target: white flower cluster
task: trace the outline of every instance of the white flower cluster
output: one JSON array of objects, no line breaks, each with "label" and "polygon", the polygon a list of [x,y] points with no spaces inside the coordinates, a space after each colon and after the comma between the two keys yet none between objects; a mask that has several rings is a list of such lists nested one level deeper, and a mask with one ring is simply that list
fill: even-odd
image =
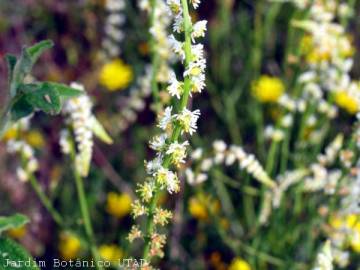
[{"label": "white flower cluster", "polygon": [[[197,38],[205,36],[207,21],[203,20],[193,24],[191,28],[191,39],[192,43],[189,48],[185,48],[185,43],[178,41],[172,34],[169,38],[172,50],[184,63],[185,59],[185,50],[191,50],[191,60],[188,64],[183,76],[191,79],[191,90],[189,94],[194,93],[199,93],[205,88],[205,74],[206,62],[203,44],[196,44],[195,42]],[[181,4],[179,0],[167,0],[168,5],[175,19],[174,27],[174,31],[180,33],[186,31],[184,28],[184,19]],[[171,73],[169,81],[168,91],[170,95],[180,99],[184,93],[184,82],[178,80],[175,73]],[[191,1],[194,8],[198,7],[200,1]]]},{"label": "white flower cluster", "polygon": [[[74,133],[77,146],[78,153],[76,156],[76,167],[78,171],[81,175],[85,177],[88,175],[92,156],[93,149],[93,145],[92,118],[92,103],[88,95],[85,94],[78,97],[70,99],[64,104],[63,113],[68,116],[67,121],[71,127]],[[76,89],[84,91],[84,87],[81,85],[73,82],[70,86]]]},{"label": "white flower cluster", "polygon": [[7,142],[7,151],[12,154],[18,154],[21,158],[21,165],[17,168],[16,173],[20,181],[24,182],[28,181],[30,176],[39,169],[39,165],[38,161],[35,156],[33,148],[25,142],[24,141],[16,140],[11,140]]},{"label": "white flower cluster", "polygon": [[[193,44],[198,37],[203,37],[206,29],[206,23],[196,24],[192,25],[190,17],[187,10],[183,12],[183,7],[179,0],[167,0],[167,5],[163,6],[163,2],[160,0],[156,6],[155,15],[160,16],[166,9],[174,20],[173,28],[175,32],[183,33],[185,38],[185,42],[177,41],[174,36],[166,37],[164,44],[170,44],[174,53],[178,55],[185,62],[184,82],[178,81],[174,72],[170,72],[169,84],[168,90],[170,94],[181,100],[179,104],[180,109],[175,113],[172,107],[166,107],[159,116],[158,126],[163,132],[159,135],[154,137],[150,142],[150,147],[156,151],[156,157],[152,160],[145,163],[146,170],[149,176],[145,182],[140,184],[137,191],[141,199],[141,203],[137,202],[137,206],[133,208],[133,215],[136,217],[143,215],[148,215],[152,223],[159,225],[165,225],[172,216],[170,213],[157,207],[154,210],[151,206],[156,200],[156,194],[161,190],[166,190],[170,194],[180,192],[180,182],[175,171],[170,169],[172,166],[178,168],[184,165],[186,161],[188,141],[180,141],[181,135],[184,134],[193,135],[197,129],[197,124],[200,114],[199,110],[192,111],[187,108],[188,99],[191,93],[201,92],[205,85],[205,73],[206,61],[204,58],[203,45],[199,44]],[[160,249],[153,249],[157,235],[156,228],[149,232],[145,232],[145,237],[150,239],[150,252],[151,256],[162,256],[162,244]],[[159,17],[160,22],[155,24],[150,30],[152,35],[158,40],[165,37],[162,33],[165,29]],[[144,0],[140,2],[145,9],[151,8],[148,1]],[[194,8],[198,7],[200,0],[191,1]],[[169,90],[173,88],[176,83],[176,91]],[[179,47],[173,47],[177,43]],[[201,52],[197,49],[201,47]]]},{"label": "white flower cluster", "polygon": [[316,262],[316,266],[311,269],[313,270],[333,270],[333,258],[330,241],[326,242],[319,253],[318,253]]},{"label": "white flower cluster", "polygon": [[[310,50],[305,54],[308,64],[308,70],[300,76],[299,81],[304,84],[304,94],[303,98],[309,102],[322,102],[321,110],[331,117],[337,114],[330,104],[326,104],[324,99],[325,91],[335,94],[339,92],[344,92],[356,102],[360,107],[360,91],[359,84],[352,81],[349,74],[353,64],[353,47],[349,38],[343,26],[338,22],[344,14],[338,12],[338,6],[337,1],[333,0],[324,1],[316,0],[309,6],[309,18],[303,21],[294,22],[296,26],[305,30],[308,34],[307,38],[308,42],[304,46],[310,46],[304,50]],[[343,10],[348,5],[342,2],[341,6]]]},{"label": "white flower cluster", "polygon": [[124,38],[124,34],[121,28],[125,21],[125,17],[122,13],[125,8],[125,0],[106,0],[106,6],[107,15],[105,25],[105,29],[104,29],[106,36],[102,43],[102,46],[106,53],[109,58],[117,57],[120,53],[120,48],[119,44]]},{"label": "white flower cluster", "polygon": [[270,178],[254,155],[246,153],[241,146],[231,145],[229,148],[224,141],[220,140],[216,140],[213,144],[214,153],[209,157],[203,157],[203,151],[200,149],[198,149],[193,153],[192,158],[193,161],[202,161],[199,163],[199,167],[194,170],[188,168],[186,171],[187,180],[190,185],[194,185],[199,184],[207,180],[208,176],[207,175],[210,170],[213,166],[222,164],[226,166],[231,166],[237,162],[238,166],[241,171],[245,170],[249,174],[253,176],[256,180],[272,188],[275,188],[275,182]]},{"label": "white flower cluster", "polygon": [[159,58],[159,64],[156,76],[156,80],[160,83],[167,83],[170,78],[170,74],[173,72],[170,66],[175,60],[175,55],[172,50],[170,41],[168,38],[168,34],[167,30],[171,23],[172,19],[171,15],[166,4],[164,0],[157,0],[156,3],[155,10],[153,11],[149,0],[139,0],[139,8],[147,12],[150,17],[152,12],[154,12],[154,16],[152,19],[152,26],[149,30],[153,38],[153,43],[149,45],[154,47],[152,48],[158,56]]}]

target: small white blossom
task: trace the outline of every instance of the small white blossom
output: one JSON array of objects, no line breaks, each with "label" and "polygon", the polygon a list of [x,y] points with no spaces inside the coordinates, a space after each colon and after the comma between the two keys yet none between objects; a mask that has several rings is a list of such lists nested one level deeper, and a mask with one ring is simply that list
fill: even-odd
[{"label": "small white blossom", "polygon": [[161,151],[166,145],[167,134],[162,134],[153,138],[153,139],[150,143],[150,148],[156,151]]},{"label": "small white blossom", "polygon": [[172,114],[172,107],[167,107],[164,111],[159,121],[158,127],[159,127],[164,130],[166,130],[171,126],[173,117]]},{"label": "small white blossom", "polygon": [[182,128],[182,132],[185,132],[190,134],[191,136],[197,129],[197,122],[200,116],[200,110],[191,111],[185,108],[184,108],[182,112],[179,114],[174,115],[179,122]]},{"label": "small white blossom", "polygon": [[181,163],[185,163],[186,151],[186,147],[190,144],[188,143],[190,142],[186,141],[182,143],[175,142],[171,144],[166,152],[166,154],[171,156],[171,161],[172,159],[173,164],[178,165]]},{"label": "small white blossom", "polygon": [[203,37],[205,36],[206,28],[207,30],[206,24],[207,26],[207,21],[205,20],[201,20],[203,21],[199,21],[194,24],[193,27],[192,38],[194,42],[195,38]]},{"label": "small white blossom", "polygon": [[167,88],[168,91],[171,96],[176,96],[179,100],[183,92],[183,82],[180,82],[178,81],[174,72],[171,72],[170,75],[170,79],[169,84]]}]

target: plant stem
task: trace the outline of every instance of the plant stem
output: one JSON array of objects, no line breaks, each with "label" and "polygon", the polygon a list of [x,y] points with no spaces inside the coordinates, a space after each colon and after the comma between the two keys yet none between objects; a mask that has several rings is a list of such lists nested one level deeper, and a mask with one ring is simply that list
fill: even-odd
[{"label": "plant stem", "polygon": [[[89,213],[88,207],[84,190],[83,180],[79,173],[74,169],[74,174],[77,192],[81,210],[81,212],[84,224],[85,231],[90,245],[91,252],[96,262],[100,261],[100,256],[97,249],[94,236],[93,230]],[[103,268],[98,264],[96,265],[97,269],[102,270]]]},{"label": "plant stem", "polygon": [[[160,187],[157,183],[154,190],[154,195],[151,199],[149,208],[148,217],[146,221],[145,234],[145,243],[143,253],[143,257],[147,262],[149,259],[149,254],[151,243],[151,236],[154,230],[154,224],[153,219],[156,207],[160,193]],[[191,47],[191,36],[192,26],[190,17],[189,13],[187,0],[181,0],[182,5],[184,20],[184,30],[185,42],[184,46],[185,56],[185,69],[189,66],[192,58]],[[181,111],[187,107],[191,89],[191,80],[189,76],[184,77],[184,92],[181,98],[179,111]],[[176,122],[174,129],[169,141],[170,144],[178,140],[181,133],[181,126]],[[165,168],[169,168],[171,161],[171,157],[168,155],[164,157],[163,166]]]},{"label": "plant stem", "polygon": [[[82,217],[87,240],[90,246],[91,253],[95,261],[99,263],[100,259],[101,259],[97,249],[91,221],[87,202],[84,188],[83,179],[75,167],[73,165],[73,172],[77,193],[78,198]],[[75,146],[72,141],[72,145],[70,153],[72,164],[75,164],[76,159]],[[103,270],[103,267],[96,262],[96,268],[99,270]]]},{"label": "plant stem", "polygon": [[29,181],[36,194],[39,198],[44,207],[45,207],[59,227],[65,226],[63,220],[61,216],[58,212],[53,206],[50,200],[44,192],[41,187],[36,177],[32,174],[30,174],[29,177]]}]

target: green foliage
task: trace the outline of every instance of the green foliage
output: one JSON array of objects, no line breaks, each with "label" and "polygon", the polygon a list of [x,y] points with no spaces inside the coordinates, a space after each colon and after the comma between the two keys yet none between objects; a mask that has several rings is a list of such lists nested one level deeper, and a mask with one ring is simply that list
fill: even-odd
[{"label": "green foliage", "polygon": [[[31,270],[39,270],[34,260],[22,246],[10,239],[4,237],[0,237],[0,270],[10,270],[14,269]],[[17,264],[22,262],[22,265]]]},{"label": "green foliage", "polygon": [[[10,94],[11,99],[7,108],[4,112],[1,121],[4,122],[12,121],[14,122],[33,113],[34,111],[39,110],[52,115],[60,113],[62,106],[64,100],[73,97],[81,95],[82,92],[62,84],[49,82],[41,82],[26,84],[24,81],[25,77],[31,73],[33,66],[41,55],[43,53],[48,49],[53,47],[53,41],[45,40],[27,48],[23,48],[20,58],[18,59],[13,55],[7,55],[6,59],[8,67]],[[1,123],[0,135],[3,133],[5,128],[8,127],[8,123]]]},{"label": "green foliage", "polygon": [[[16,214],[8,217],[4,217],[0,216],[0,234],[5,231],[11,229],[18,228],[24,225],[29,222],[29,219],[25,216],[21,214]],[[1,251],[1,247],[0,249]]]}]

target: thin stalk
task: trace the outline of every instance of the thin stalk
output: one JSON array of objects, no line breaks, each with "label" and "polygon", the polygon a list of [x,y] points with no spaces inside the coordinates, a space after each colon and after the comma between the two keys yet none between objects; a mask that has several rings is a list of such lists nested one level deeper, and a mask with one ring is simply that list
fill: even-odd
[{"label": "thin stalk", "polygon": [[[84,228],[90,245],[90,249],[93,256],[96,262],[99,262],[100,260],[101,259],[96,246],[93,230],[89,213],[86,197],[84,190],[83,180],[79,173],[75,170],[73,170],[79,202],[80,204],[81,212],[84,224]],[[96,265],[97,269],[102,270],[103,268],[98,264]]]},{"label": "thin stalk", "polygon": [[[148,217],[146,221],[145,234],[145,243],[143,253],[143,259],[148,260],[151,243],[151,235],[154,230],[154,226],[153,219],[156,207],[160,193],[160,187],[157,183],[154,190],[154,195],[150,202],[149,212]],[[191,36],[192,26],[190,17],[189,12],[187,0],[181,0],[182,5],[184,20],[184,31],[185,41],[184,45],[185,57],[185,69],[189,66],[192,58],[191,47]],[[187,106],[190,94],[191,88],[191,80],[189,76],[184,77],[184,92],[182,97],[180,101],[180,106],[179,110],[181,111]],[[169,141],[170,144],[178,140],[181,133],[181,126],[177,123],[176,123],[172,134]],[[169,168],[171,161],[171,157],[168,155],[164,158],[163,165],[164,168]]]},{"label": "thin stalk", "polygon": [[33,189],[43,205],[47,210],[50,214],[58,226],[60,227],[64,226],[63,218],[61,216],[58,211],[54,208],[50,200],[44,192],[36,177],[32,174],[30,174],[29,177],[29,181]]},{"label": "thin stalk", "polygon": [[[96,262],[100,262],[101,258],[97,249],[91,221],[87,202],[84,188],[83,179],[74,166],[73,170],[73,174],[74,176],[77,193],[78,198],[80,206],[81,213],[83,221],[84,227],[88,242],[90,246],[91,253]],[[72,164],[75,164],[75,150],[74,145],[73,145],[71,153]],[[96,263],[96,268],[99,270],[103,270],[103,268],[100,264]]]}]

